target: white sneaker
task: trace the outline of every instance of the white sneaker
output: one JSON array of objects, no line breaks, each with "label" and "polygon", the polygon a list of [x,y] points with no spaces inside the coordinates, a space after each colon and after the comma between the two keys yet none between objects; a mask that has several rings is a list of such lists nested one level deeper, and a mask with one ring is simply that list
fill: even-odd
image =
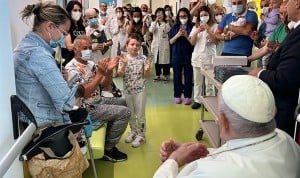
[{"label": "white sneaker", "polygon": [[130,143],[136,138],[137,134],[136,132],[129,132],[129,133],[125,139],[125,143]]},{"label": "white sneaker", "polygon": [[132,143],[132,147],[136,148],[145,143],[146,141],[145,137],[139,135],[138,134]]}]

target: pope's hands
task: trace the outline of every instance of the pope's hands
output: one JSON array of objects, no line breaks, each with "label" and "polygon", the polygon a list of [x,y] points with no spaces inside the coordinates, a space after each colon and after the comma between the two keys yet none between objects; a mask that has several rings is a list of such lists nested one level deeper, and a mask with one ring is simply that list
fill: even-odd
[{"label": "pope's hands", "polygon": [[193,161],[201,158],[207,156],[208,153],[209,155],[209,151],[208,151],[206,146],[197,142],[192,142],[190,143],[186,143],[182,144],[174,151],[173,151],[169,157],[169,159],[172,159],[176,161],[179,167],[183,166],[184,164],[189,163]]}]

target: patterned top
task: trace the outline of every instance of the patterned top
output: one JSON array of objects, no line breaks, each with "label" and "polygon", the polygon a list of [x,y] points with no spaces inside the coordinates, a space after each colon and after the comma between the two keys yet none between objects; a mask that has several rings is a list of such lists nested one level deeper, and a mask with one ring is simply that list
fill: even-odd
[{"label": "patterned top", "polygon": [[[68,70],[68,81],[69,85],[72,85],[76,83],[80,83],[83,84],[91,82],[95,73],[97,69],[97,65],[92,61],[88,61],[88,62],[86,65],[79,62],[74,58],[66,65],[66,69]],[[90,105],[90,104],[94,104],[99,102],[101,98],[100,91],[100,87],[96,87],[98,88],[91,94],[91,97],[84,100],[84,103]]]},{"label": "patterned top", "polygon": [[[123,79],[124,93],[129,94],[133,94],[142,92],[145,88],[145,81],[146,81],[144,77],[144,65],[147,63],[146,56],[142,55],[138,55],[138,56],[134,58],[130,58],[127,54],[127,65],[125,68]],[[123,66],[122,65],[122,62],[120,60],[119,67]]]}]

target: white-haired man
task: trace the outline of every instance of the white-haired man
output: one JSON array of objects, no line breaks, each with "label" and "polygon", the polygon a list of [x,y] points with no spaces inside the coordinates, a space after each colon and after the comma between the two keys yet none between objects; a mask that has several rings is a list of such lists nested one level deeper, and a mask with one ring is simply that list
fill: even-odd
[{"label": "white-haired man", "polygon": [[[272,93],[269,87],[262,81],[255,77],[247,75],[240,75],[229,78],[223,85],[219,95],[219,107],[220,113],[218,121],[220,130],[221,141],[225,143],[218,149],[208,151],[205,146],[197,142],[193,143],[180,143],[170,140],[163,142],[161,149],[161,159],[164,163],[160,167],[155,174],[154,178],[180,177],[199,178],[205,177],[224,178],[268,178],[281,178],[283,177],[296,178],[300,177],[300,148],[289,135],[279,129],[275,129],[276,126],[274,118],[276,112],[275,101]],[[179,172],[179,167],[187,163],[189,163]]]}]

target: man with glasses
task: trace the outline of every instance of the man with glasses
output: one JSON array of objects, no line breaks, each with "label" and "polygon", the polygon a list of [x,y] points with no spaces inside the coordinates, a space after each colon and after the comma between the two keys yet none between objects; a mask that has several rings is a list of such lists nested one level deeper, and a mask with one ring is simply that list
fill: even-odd
[{"label": "man with glasses", "polygon": [[107,7],[107,3],[105,2],[101,2],[100,4],[99,19],[101,24],[104,25],[106,24],[108,20]]},{"label": "man with glasses", "polygon": [[[220,23],[219,22],[218,28],[215,33],[216,39],[224,41],[224,47],[221,55],[226,56],[250,56],[252,53],[253,41],[249,36],[253,30],[257,30],[258,20],[256,13],[252,11],[247,10],[246,5],[247,0],[232,0],[232,13],[226,14]],[[241,19],[239,18],[244,18],[246,25],[242,26],[235,26],[231,24]],[[233,36],[231,32],[235,32]]]}]

